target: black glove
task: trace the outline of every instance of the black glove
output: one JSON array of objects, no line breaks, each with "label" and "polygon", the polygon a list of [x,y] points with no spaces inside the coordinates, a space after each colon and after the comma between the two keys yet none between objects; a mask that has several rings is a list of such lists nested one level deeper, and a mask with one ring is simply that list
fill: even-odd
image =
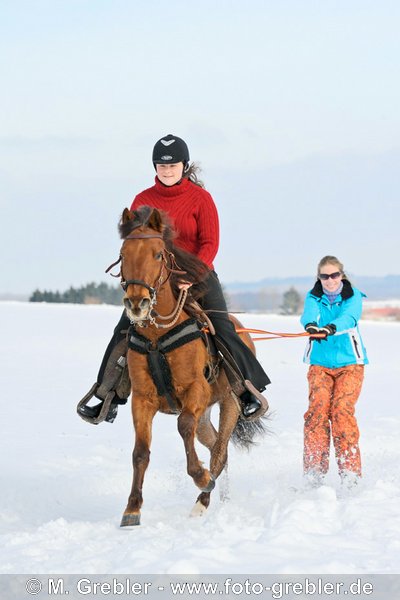
[{"label": "black glove", "polygon": [[308,334],[313,334],[318,333],[320,328],[318,326],[315,322],[310,322],[312,323],[308,323],[305,327],[306,332],[310,333]]},{"label": "black glove", "polygon": [[[310,339],[316,341],[320,342],[321,340],[325,340],[329,335],[333,335],[336,331],[336,326],[333,324],[327,325],[323,327],[319,327],[316,323],[310,323],[305,326],[305,330],[310,334]],[[320,337],[312,337],[316,334],[320,334]],[[321,334],[325,334],[322,338]]]},{"label": "black glove", "polygon": [[319,328],[319,333],[326,333],[326,336],[334,335],[336,332],[336,327],[334,324],[330,324],[323,327]]}]

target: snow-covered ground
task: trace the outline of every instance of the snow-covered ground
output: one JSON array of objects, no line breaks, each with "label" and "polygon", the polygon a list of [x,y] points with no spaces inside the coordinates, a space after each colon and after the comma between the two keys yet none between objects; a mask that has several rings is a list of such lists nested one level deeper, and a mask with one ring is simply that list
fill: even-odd
[{"label": "snow-covered ground", "polygon": [[[307,405],[306,366],[302,364],[304,339],[281,339],[257,343],[259,358],[273,381],[267,392],[274,413],[270,432],[249,454],[230,448],[230,501],[221,504],[216,490],[206,517],[195,519],[188,516],[198,493],[186,472],[182,440],[176,430],[176,418],[159,415],[155,420],[151,462],[145,480],[141,527],[125,530],[118,527],[130,491],[133,433],[129,408],[123,407],[115,423],[91,426],[74,414],[77,402],[94,381],[102,354],[121,311],[117,307],[37,304],[5,302],[0,303],[1,343],[1,416],[0,573],[333,573],[400,573],[400,486],[399,347],[400,323],[362,322],[361,326],[371,363],[366,369],[366,378],[358,409],[364,473],[363,482],[353,495],[343,497],[333,461],[326,486],[308,492],[302,488],[302,418]],[[242,315],[244,325],[276,331],[299,332],[298,318],[264,315]],[[208,452],[199,447],[199,453],[206,461]]]}]

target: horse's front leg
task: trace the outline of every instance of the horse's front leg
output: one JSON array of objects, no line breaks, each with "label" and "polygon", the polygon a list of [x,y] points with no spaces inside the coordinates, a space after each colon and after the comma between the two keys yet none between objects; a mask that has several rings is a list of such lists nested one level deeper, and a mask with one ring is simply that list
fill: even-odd
[{"label": "horse's front leg", "polygon": [[194,442],[199,420],[206,407],[209,394],[208,386],[206,387],[199,384],[193,384],[186,394],[182,411],[178,418],[178,430],[183,440],[187,459],[187,472],[193,479],[195,484],[204,492],[209,492],[214,488],[215,484],[214,478],[208,470],[203,467],[196,453]]},{"label": "horse's front leg", "polygon": [[144,476],[150,460],[150,449],[152,433],[152,422],[157,410],[156,406],[152,405],[147,398],[135,396],[132,400],[132,411],[135,433],[135,443],[132,456],[133,468],[133,482],[127,505],[121,521],[121,527],[139,525],[140,523],[140,510],[143,502],[142,491]]}]

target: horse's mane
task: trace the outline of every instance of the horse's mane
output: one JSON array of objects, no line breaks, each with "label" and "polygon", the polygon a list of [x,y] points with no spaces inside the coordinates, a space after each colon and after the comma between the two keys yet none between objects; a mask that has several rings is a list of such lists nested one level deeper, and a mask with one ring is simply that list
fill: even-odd
[{"label": "horse's mane", "polygon": [[207,286],[205,281],[210,271],[209,267],[196,256],[185,251],[174,244],[176,233],[169,217],[165,212],[157,209],[161,219],[160,227],[156,229],[149,222],[154,209],[150,206],[144,205],[131,212],[132,218],[123,223],[121,219],[118,227],[120,236],[123,240],[135,230],[141,228],[150,228],[154,229],[162,234],[165,245],[168,251],[174,254],[178,270],[185,271],[184,275],[172,273],[170,280],[174,295],[177,297],[179,293],[178,281],[183,280],[195,284],[195,289],[190,288],[190,294],[193,299],[198,300],[207,292]]}]

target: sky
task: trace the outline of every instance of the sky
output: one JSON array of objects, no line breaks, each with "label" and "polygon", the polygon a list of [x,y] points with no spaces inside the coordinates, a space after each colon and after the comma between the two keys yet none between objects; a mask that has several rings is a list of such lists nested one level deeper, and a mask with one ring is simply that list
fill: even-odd
[{"label": "sky", "polygon": [[94,281],[110,281],[103,271],[118,255],[120,244],[117,232],[118,217],[139,191],[153,184],[152,148],[156,140],[170,132],[186,139],[192,159],[200,164],[205,185],[213,196],[220,215],[221,243],[215,266],[223,282],[254,281],[268,277],[313,275],[322,255],[337,254],[351,274],[362,275],[398,274],[399,237],[400,95],[400,5],[396,1],[340,0],[322,2],[299,0],[202,1],[198,3],[114,0],[1,0],[0,5],[0,178],[2,275],[0,293],[30,294],[35,288],[60,290]]}]

